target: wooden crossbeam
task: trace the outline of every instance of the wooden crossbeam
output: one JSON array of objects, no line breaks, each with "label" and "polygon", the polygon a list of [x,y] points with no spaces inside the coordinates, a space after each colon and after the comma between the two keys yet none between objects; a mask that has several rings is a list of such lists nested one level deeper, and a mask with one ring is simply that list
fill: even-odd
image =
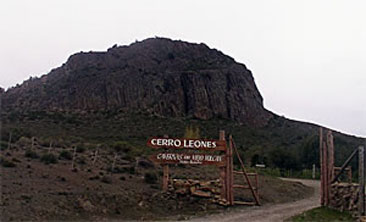
[{"label": "wooden crossbeam", "polygon": [[[251,188],[247,185],[243,185],[235,184],[234,183],[233,188],[249,189]],[[257,187],[253,187],[254,191],[255,190],[259,189]]]},{"label": "wooden crossbeam", "polygon": [[359,149],[357,148],[356,148],[344,163],[341,168],[339,172],[337,173],[339,174],[336,174],[331,182],[332,183],[336,182],[339,177],[345,170],[348,165],[354,156],[356,156],[357,152],[358,154]]},{"label": "wooden crossbeam", "polygon": [[242,169],[243,174],[242,174],[244,179],[247,183],[253,196],[255,200],[255,204],[258,205],[260,205],[260,203],[259,199],[258,194],[253,187],[248,175],[245,169],[244,164],[240,156],[237,148],[233,139],[232,138],[229,142],[231,143],[233,148],[234,148],[236,154]]},{"label": "wooden crossbeam", "polygon": [[253,206],[257,204],[253,202],[251,202],[237,201],[234,201],[234,204],[239,205],[244,205]]},{"label": "wooden crossbeam", "polygon": [[359,152],[359,216],[361,217],[366,216],[366,212],[365,193],[365,179],[366,175],[365,168],[366,168],[365,161],[365,149],[362,145],[358,148]]},{"label": "wooden crossbeam", "polygon": [[[247,173],[248,176],[256,176],[259,174],[255,173]],[[243,172],[241,171],[233,171],[235,175],[236,174],[243,174]]]}]

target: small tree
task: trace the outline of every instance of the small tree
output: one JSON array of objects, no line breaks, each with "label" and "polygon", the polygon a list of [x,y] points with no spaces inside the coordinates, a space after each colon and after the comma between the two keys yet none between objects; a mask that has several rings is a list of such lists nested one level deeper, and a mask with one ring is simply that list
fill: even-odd
[{"label": "small tree", "polygon": [[47,154],[42,155],[40,160],[46,164],[54,164],[58,162],[58,161],[55,155],[51,153]]},{"label": "small tree", "polygon": [[195,127],[195,128],[192,126],[187,126],[185,130],[184,138],[185,136],[185,138],[196,139],[200,138],[200,131],[198,127]]},{"label": "small tree", "polygon": [[151,172],[147,172],[146,174],[145,172],[144,180],[146,183],[151,184],[155,184],[157,182],[157,178],[156,174]]},{"label": "small tree", "polygon": [[66,150],[62,150],[64,151],[61,151],[59,155],[59,159],[71,160],[73,158],[72,154],[68,151]]}]

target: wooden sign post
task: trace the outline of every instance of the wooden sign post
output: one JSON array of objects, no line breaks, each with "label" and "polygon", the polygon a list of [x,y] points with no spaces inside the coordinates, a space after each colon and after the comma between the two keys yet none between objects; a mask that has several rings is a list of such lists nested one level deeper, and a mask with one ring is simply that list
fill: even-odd
[{"label": "wooden sign post", "polygon": [[365,148],[362,146],[360,146],[359,149],[359,216],[362,217],[366,216],[365,211],[366,213],[365,198],[365,167],[366,169],[365,160]]},{"label": "wooden sign post", "polygon": [[162,188],[164,192],[168,191],[169,177],[169,166],[168,164],[164,164],[163,167],[163,181]]},{"label": "wooden sign post", "polygon": [[[231,135],[229,137],[229,145],[228,147],[225,138],[225,131],[221,130],[219,133],[219,140],[176,138],[168,138],[168,136],[164,136],[163,138],[155,137],[150,138],[147,143],[147,146],[156,149],[160,148],[165,149],[165,151],[154,154],[150,156],[150,160],[163,166],[163,180],[162,187],[163,191],[167,191],[169,182],[169,164],[203,165],[214,165],[219,167],[219,171],[221,187],[220,198],[227,205],[234,205],[234,200],[233,187],[251,189],[255,203],[247,202],[241,202],[243,203],[252,205],[256,204],[260,206],[258,194],[258,178],[256,172],[250,176],[255,176],[256,182],[256,187],[253,187],[251,182],[249,179],[249,174],[245,171],[243,163],[236,148]],[[233,152],[233,147],[244,171],[240,172],[243,176],[249,187],[242,185],[234,185]],[[167,150],[194,151],[225,151],[225,155],[197,152],[172,152]]]},{"label": "wooden sign post", "polygon": [[226,152],[226,183],[227,193],[226,195],[229,205],[234,205],[233,187],[234,181],[233,170],[234,172],[233,165],[233,150],[232,137],[230,134],[229,139],[229,145]]},{"label": "wooden sign post", "polygon": [[[226,168],[227,167],[224,166],[220,167],[220,181],[222,186],[221,189],[221,196],[220,194],[221,199],[226,200],[227,200],[227,193],[226,172]],[[225,141],[225,145],[226,144],[225,137],[225,131],[221,130],[219,133],[219,141]]]}]

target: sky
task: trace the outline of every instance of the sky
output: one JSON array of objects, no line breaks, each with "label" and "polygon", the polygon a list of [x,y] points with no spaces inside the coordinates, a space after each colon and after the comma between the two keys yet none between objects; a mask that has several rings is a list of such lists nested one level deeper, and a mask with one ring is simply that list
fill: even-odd
[{"label": "sky", "polygon": [[136,41],[156,36],[207,44],[210,48],[215,48],[232,57],[238,62],[243,63],[252,71],[257,85],[264,99],[264,106],[271,111],[289,118],[319,124],[348,134],[366,137],[366,2],[362,0],[235,0],[186,0],[182,1],[166,0],[114,0],[53,0],[12,0],[2,2],[0,9],[0,87],[7,88],[19,84],[31,76],[40,76],[63,64],[70,55],[82,51],[104,51],[114,45],[127,45]]}]

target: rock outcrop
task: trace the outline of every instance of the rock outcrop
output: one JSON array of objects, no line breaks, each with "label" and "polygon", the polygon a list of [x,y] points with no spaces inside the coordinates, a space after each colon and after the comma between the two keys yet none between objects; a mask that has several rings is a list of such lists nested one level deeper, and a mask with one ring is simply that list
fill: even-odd
[{"label": "rock outcrop", "polygon": [[193,117],[201,119],[220,118],[225,118],[253,126],[264,126],[273,115],[263,108],[262,98],[256,86],[251,72],[242,64],[237,63],[233,59],[217,50],[211,49],[203,44],[196,44],[160,38],[152,38],[126,46],[115,46],[104,52],[82,52],[71,56],[66,63],[40,78],[32,78],[2,94],[3,109],[12,110],[82,111],[105,110],[142,111],[169,117]]}]

